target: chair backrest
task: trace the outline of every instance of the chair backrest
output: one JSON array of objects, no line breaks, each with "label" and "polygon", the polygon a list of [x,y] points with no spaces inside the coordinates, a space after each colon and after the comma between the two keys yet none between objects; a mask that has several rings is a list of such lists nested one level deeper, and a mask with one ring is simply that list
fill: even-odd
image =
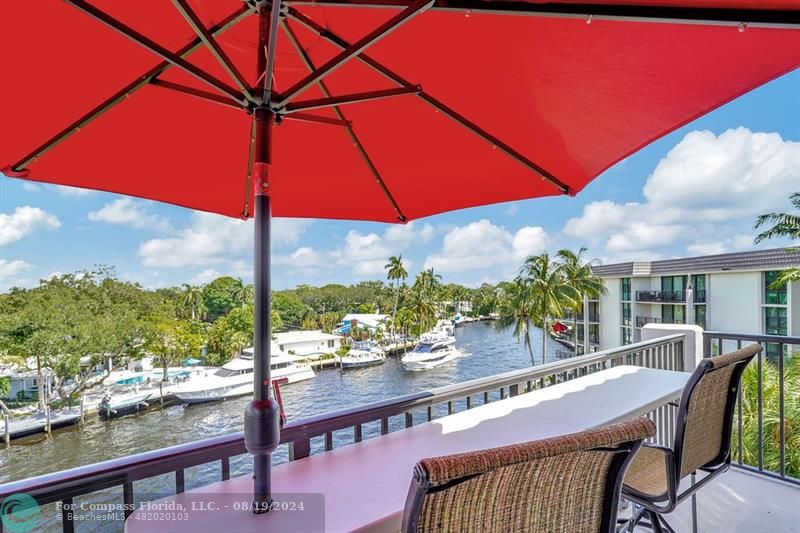
[{"label": "chair backrest", "polygon": [[423,460],[416,465],[407,500],[403,520],[403,532],[430,532],[487,533],[505,531],[610,533],[615,529],[618,500],[625,470],[644,439],[655,434],[655,425],[648,419],[642,418],[628,422],[528,443]]},{"label": "chair backrest", "polygon": [[676,472],[678,480],[702,467],[710,468],[719,466],[730,462],[730,446],[734,407],[742,373],[751,360],[764,349],[760,344],[754,344],[721,356],[702,359],[687,383],[682,395],[677,416],[676,434],[674,447]]}]

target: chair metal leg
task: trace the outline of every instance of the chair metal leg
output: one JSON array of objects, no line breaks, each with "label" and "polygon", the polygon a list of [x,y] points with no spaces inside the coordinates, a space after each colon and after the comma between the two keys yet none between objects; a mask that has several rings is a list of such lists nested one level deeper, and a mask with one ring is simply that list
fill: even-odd
[{"label": "chair metal leg", "polygon": [[653,511],[648,511],[648,514],[651,524],[654,533],[665,533],[663,527],[662,529],[660,518],[658,514]]},{"label": "chair metal leg", "polygon": [[[695,491],[691,496],[692,522],[692,532],[697,533],[697,497]],[[696,472],[692,472],[691,477],[691,485],[694,486],[696,481]]]}]

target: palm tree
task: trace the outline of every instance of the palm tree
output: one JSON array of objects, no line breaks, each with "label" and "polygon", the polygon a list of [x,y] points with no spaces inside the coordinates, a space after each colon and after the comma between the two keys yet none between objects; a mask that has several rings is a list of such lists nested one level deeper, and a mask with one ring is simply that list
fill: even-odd
[{"label": "palm tree", "polygon": [[254,299],[252,286],[245,285],[241,279],[236,280],[236,285],[231,288],[230,297],[236,307],[243,307],[251,303]]},{"label": "palm tree", "polygon": [[408,278],[408,274],[402,262],[402,255],[398,256],[393,256],[389,258],[389,262],[384,266],[387,270],[387,278],[391,281],[395,281],[395,296],[392,317],[392,335],[394,338],[394,325],[399,301],[400,289],[400,283]]},{"label": "palm tree", "polygon": [[190,310],[190,315],[192,320],[201,319],[205,316],[206,310],[203,298],[203,292],[200,287],[184,284],[181,299],[181,303],[185,308]]},{"label": "palm tree", "polygon": [[578,354],[578,337],[577,333],[578,321],[578,315],[582,309],[584,298],[597,299],[606,292],[603,280],[592,273],[591,262],[584,262],[582,258],[587,248],[581,247],[577,253],[564,249],[560,250],[557,255],[563,266],[564,276],[567,283],[578,295],[573,308],[573,326],[575,345],[575,353]]},{"label": "palm tree", "polygon": [[436,318],[437,308],[432,299],[428,298],[427,295],[423,294],[415,290],[412,294],[411,304],[409,309],[416,325],[414,333],[419,335],[433,328],[435,324]]},{"label": "palm tree", "polygon": [[526,260],[520,275],[531,285],[532,297],[536,305],[535,319],[542,328],[542,357],[544,362],[546,354],[546,341],[548,333],[548,318],[561,318],[564,308],[574,308],[579,297],[578,292],[568,284],[563,264],[552,260],[547,253],[536,256],[531,256]]},{"label": "palm tree", "polygon": [[532,367],[536,364],[530,337],[530,332],[534,315],[536,311],[536,305],[531,288],[531,284],[520,275],[504,292],[500,308],[500,318],[496,323],[498,328],[504,329],[514,325],[513,333],[517,340],[522,340],[531,357]]},{"label": "palm tree", "polygon": [[[771,225],[769,228],[761,232],[754,240],[754,244],[758,244],[765,240],[777,238],[787,238],[791,240],[800,240],[800,215],[789,213],[768,213],[758,217],[755,224],[754,228],[760,228],[767,225]],[[791,268],[782,271],[778,277],[770,286],[770,288],[779,288],[784,286],[791,281],[800,281],[800,268]],[[800,211],[800,192],[794,192],[789,198],[795,210]],[[800,248],[792,247],[787,251],[798,251]]]}]

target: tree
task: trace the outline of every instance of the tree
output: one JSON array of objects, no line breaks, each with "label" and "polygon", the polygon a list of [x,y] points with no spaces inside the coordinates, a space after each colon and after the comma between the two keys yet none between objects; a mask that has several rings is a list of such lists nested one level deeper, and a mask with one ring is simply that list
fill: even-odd
[{"label": "tree", "polygon": [[575,348],[575,353],[579,354],[578,335],[578,315],[582,310],[584,298],[596,299],[606,292],[603,280],[592,273],[591,262],[587,262],[582,259],[587,248],[581,247],[577,253],[567,249],[560,250],[557,255],[561,262],[566,284],[575,292],[574,304],[571,308],[573,312],[573,327]]},{"label": "tree", "polygon": [[0,412],[5,414],[10,415],[10,411],[2,399],[6,397],[9,393],[11,389],[10,377],[4,376],[0,376]]},{"label": "tree", "polygon": [[242,282],[229,276],[226,276],[215,279],[203,288],[203,299],[208,315],[208,320],[213,321],[229,313],[237,304],[233,297],[234,293],[241,289]]},{"label": "tree", "polygon": [[[536,363],[531,342],[530,333],[537,310],[537,304],[533,295],[532,284],[520,275],[514,282],[506,287],[500,307],[500,318],[497,322],[497,327],[503,329],[513,326],[513,334],[518,341],[522,340],[525,347],[529,352],[533,367]],[[543,352],[543,363],[544,361],[544,350]]]},{"label": "tree", "polygon": [[[755,237],[754,244],[758,244],[765,240],[780,238],[785,238],[795,241],[800,240],[800,215],[789,213],[768,213],[758,217],[755,224],[754,228],[762,228],[768,225],[770,226]],[[778,277],[770,286],[770,288],[779,288],[784,286],[791,281],[800,281],[800,268],[795,268],[784,269]],[[789,197],[794,210],[800,212],[800,192],[795,192]],[[787,251],[798,251],[800,248],[796,247],[792,247]]]},{"label": "tree", "polygon": [[249,304],[253,304],[254,300],[253,285],[245,285],[241,279],[235,279],[236,283],[231,287],[231,299],[235,306],[242,307]]},{"label": "tree", "polygon": [[173,307],[164,304],[159,310],[148,318],[149,330],[147,336],[146,347],[149,352],[157,356],[163,371],[162,381],[169,381],[169,367],[179,365],[184,359],[197,357],[200,353],[202,342],[201,330],[199,324],[195,321],[187,321],[176,318]]},{"label": "tree", "polygon": [[180,296],[180,301],[183,306],[184,310],[188,311],[188,317],[192,320],[201,319],[205,318],[207,310],[203,298],[203,289],[199,287],[186,284],[183,285],[183,290]]},{"label": "tree", "polygon": [[574,308],[579,297],[577,291],[566,282],[565,270],[563,264],[552,260],[546,252],[540,255],[528,257],[522,269],[521,275],[525,283],[530,284],[532,293],[531,297],[535,303],[536,314],[534,318],[542,330],[542,357],[544,362],[546,355],[546,344],[549,331],[549,318],[561,318],[564,308]]},{"label": "tree", "polygon": [[[393,256],[389,258],[389,262],[384,267],[387,271],[387,278],[395,283],[395,295],[392,316],[392,325],[395,320],[399,301],[400,291],[400,283],[408,278],[408,273],[402,262],[402,255],[398,256]],[[394,336],[394,324],[392,326],[392,336]]]},{"label": "tree", "polygon": [[[207,346],[210,351],[206,361],[212,364],[223,364],[235,356],[239,355],[245,347],[252,346],[254,331],[253,327],[254,313],[254,308],[251,304],[246,306],[234,308],[229,314],[216,320],[209,329]],[[275,311],[273,310],[273,315],[272,327],[275,328],[280,316],[275,320]]]}]

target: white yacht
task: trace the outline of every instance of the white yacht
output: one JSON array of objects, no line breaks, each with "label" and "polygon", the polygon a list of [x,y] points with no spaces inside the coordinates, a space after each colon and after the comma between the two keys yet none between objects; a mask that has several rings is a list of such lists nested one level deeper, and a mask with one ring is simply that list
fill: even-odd
[{"label": "white yacht", "polygon": [[[212,373],[210,368],[207,376],[194,378],[172,390],[183,403],[190,404],[221,400],[252,394],[254,386],[253,382],[254,364],[252,347],[244,350],[242,355],[233,359]],[[313,369],[299,357],[287,354],[279,350],[277,346],[273,344],[271,356],[271,379],[286,378],[291,383],[316,377]]]},{"label": "white yacht", "polygon": [[440,319],[435,326],[434,330],[441,331],[445,333],[450,336],[454,336],[455,328],[454,321],[447,319]]},{"label": "white yacht", "polygon": [[414,349],[402,357],[401,362],[406,370],[413,371],[419,371],[434,368],[445,364],[457,358],[468,355],[454,346],[456,340],[454,336],[448,335],[445,331],[439,330],[434,330],[423,335]]},{"label": "white yacht", "polygon": [[350,369],[383,364],[386,358],[384,350],[374,344],[370,341],[359,341],[354,343],[346,355],[340,357],[340,365],[342,369]]}]

